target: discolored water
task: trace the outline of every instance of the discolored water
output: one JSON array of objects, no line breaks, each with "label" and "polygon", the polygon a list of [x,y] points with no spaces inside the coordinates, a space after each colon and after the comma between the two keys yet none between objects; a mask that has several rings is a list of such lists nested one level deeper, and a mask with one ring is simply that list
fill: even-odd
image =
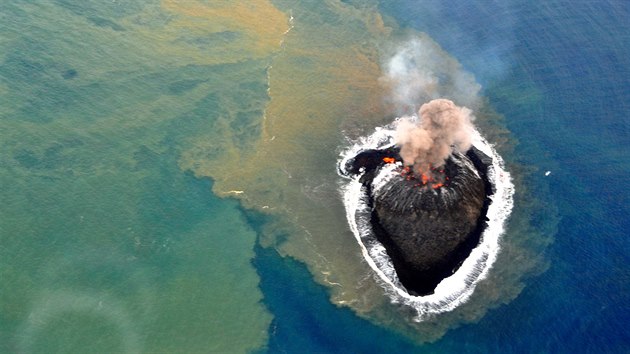
[{"label": "discolored water", "polygon": [[[0,8],[0,352],[387,352],[623,352],[628,350],[628,242],[624,236],[628,227],[628,102],[628,6],[622,1],[588,2],[505,3],[333,1],[107,1],[42,0],[5,2]],[[419,324],[406,306],[392,304],[372,275],[346,222],[335,165],[342,150],[405,110],[392,104],[389,81],[381,79],[386,61],[411,39],[421,42],[419,69],[440,82],[432,91],[474,109],[477,127],[503,157],[516,185],[515,206],[494,267],[465,305]]]}]

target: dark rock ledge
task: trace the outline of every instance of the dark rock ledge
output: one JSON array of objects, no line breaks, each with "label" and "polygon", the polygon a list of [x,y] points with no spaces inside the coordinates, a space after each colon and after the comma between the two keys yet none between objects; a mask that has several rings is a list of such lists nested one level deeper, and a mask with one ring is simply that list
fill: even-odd
[{"label": "dark rock ledge", "polygon": [[440,169],[443,173],[442,178],[448,177],[443,186],[434,188],[430,184],[422,185],[416,177],[409,178],[403,171],[403,167],[396,167],[399,172],[375,193],[372,182],[386,163],[383,158],[392,158],[401,161],[397,148],[363,151],[341,168],[345,174],[353,175],[363,173],[360,180],[368,191],[372,213],[371,224],[378,240],[382,243],[391,259],[400,281],[411,295],[425,295],[432,294],[439,282],[455,272],[478,244],[487,221],[486,215],[493,189],[487,177],[487,170],[492,163],[492,159],[474,147],[464,154],[455,152]]}]

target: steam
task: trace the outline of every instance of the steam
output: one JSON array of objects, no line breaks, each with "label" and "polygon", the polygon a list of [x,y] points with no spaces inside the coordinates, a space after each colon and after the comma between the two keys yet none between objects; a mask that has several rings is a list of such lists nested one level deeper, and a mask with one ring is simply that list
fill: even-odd
[{"label": "steam", "polygon": [[392,53],[384,64],[384,76],[380,78],[381,83],[389,89],[391,93],[390,101],[399,115],[409,115],[414,114],[422,103],[439,98],[447,98],[464,106],[476,109],[479,104],[479,92],[481,87],[475,80],[474,76],[463,69],[460,63],[451,57],[435,42],[429,37],[422,33],[393,48]]},{"label": "steam", "polygon": [[455,148],[463,152],[468,150],[471,145],[471,137],[474,131],[471,119],[471,110],[464,107],[458,107],[451,101],[447,99],[436,99],[422,105],[419,111],[420,121],[415,123],[412,118],[406,117],[402,118],[398,125],[395,138],[397,143],[401,148],[400,154],[405,165],[412,165],[421,172],[429,172],[431,167],[438,167],[442,166]]}]

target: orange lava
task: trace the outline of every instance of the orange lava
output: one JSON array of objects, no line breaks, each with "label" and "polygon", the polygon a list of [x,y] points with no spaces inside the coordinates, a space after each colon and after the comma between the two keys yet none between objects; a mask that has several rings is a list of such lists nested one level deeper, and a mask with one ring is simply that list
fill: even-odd
[{"label": "orange lava", "polygon": [[[400,172],[403,177],[409,181],[415,180],[419,181],[413,185],[420,188],[430,187],[433,189],[438,189],[448,185],[449,177],[444,175],[445,171],[443,169],[437,170],[439,169],[429,166],[431,172],[426,173],[426,174],[421,171],[413,171],[411,166],[404,166]],[[384,158],[383,160],[388,163],[390,158]]]},{"label": "orange lava", "polygon": [[395,158],[389,157],[384,157],[383,160],[385,163],[394,163],[396,162]]}]

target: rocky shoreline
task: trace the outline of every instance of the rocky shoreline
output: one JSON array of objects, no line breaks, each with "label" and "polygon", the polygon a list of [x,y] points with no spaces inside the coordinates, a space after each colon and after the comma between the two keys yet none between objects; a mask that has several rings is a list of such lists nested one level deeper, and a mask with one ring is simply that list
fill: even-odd
[{"label": "rocky shoreline", "polygon": [[[343,167],[347,175],[361,175],[360,181],[367,190],[371,211],[371,225],[378,241],[385,247],[402,284],[411,295],[431,295],[438,283],[455,272],[478,244],[486,225],[486,216],[493,188],[487,177],[488,166],[492,165],[492,159],[473,146],[466,154],[453,153],[441,169],[448,182],[442,185],[421,184],[418,180],[404,175],[398,147],[376,150],[367,150],[358,154]],[[386,161],[396,161],[394,172],[384,184],[375,186],[375,180],[386,168],[393,169]]]}]

